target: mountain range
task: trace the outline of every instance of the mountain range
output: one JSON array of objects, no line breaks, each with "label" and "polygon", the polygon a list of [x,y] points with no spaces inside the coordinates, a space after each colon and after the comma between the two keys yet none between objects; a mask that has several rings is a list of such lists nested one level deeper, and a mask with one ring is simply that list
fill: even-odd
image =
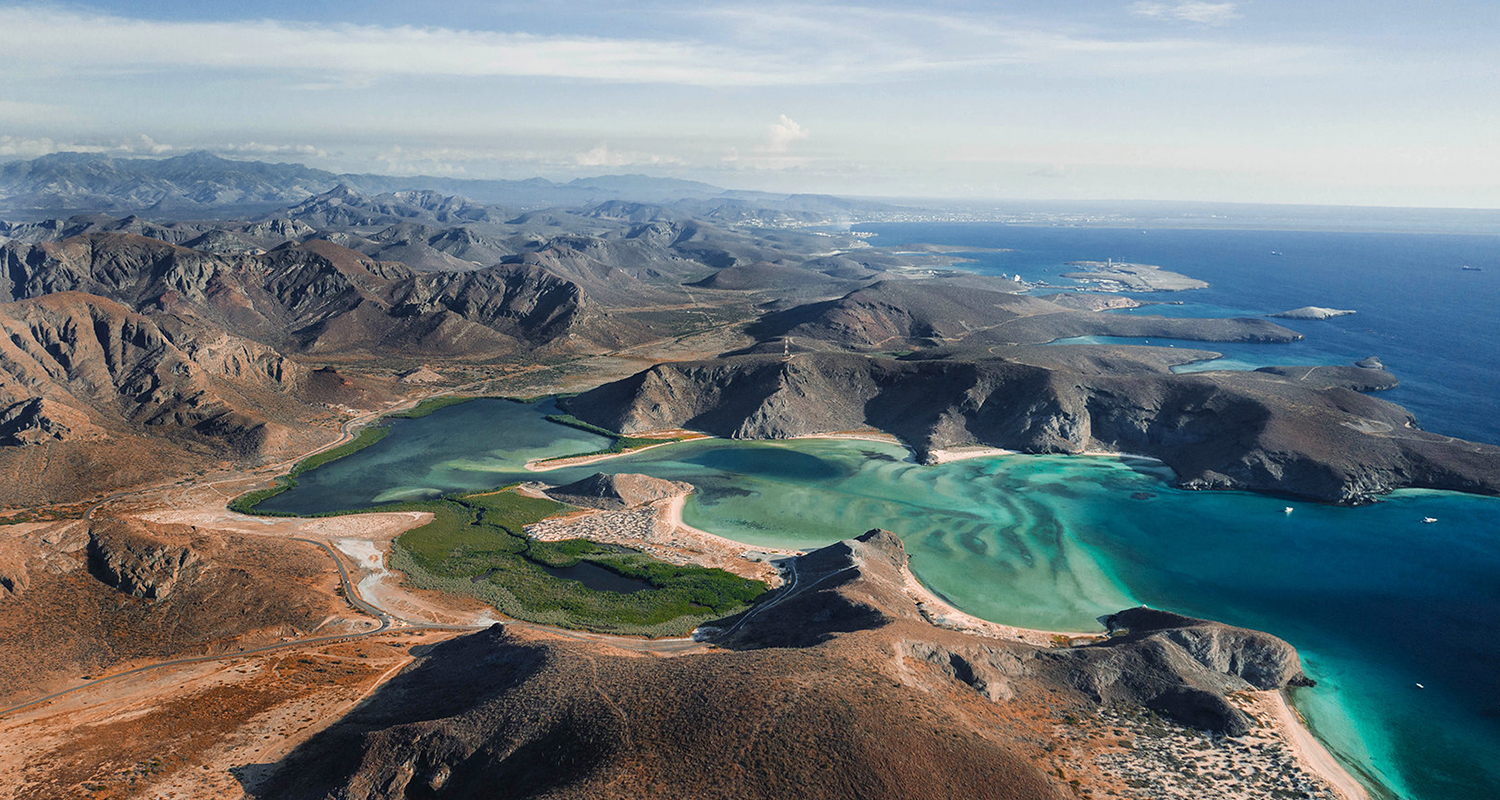
[{"label": "mountain range", "polygon": [[0,165],[0,211],[18,219],[65,213],[106,212],[116,213],[145,212],[156,218],[245,216],[306,200],[341,186],[369,195],[431,192],[468,198],[464,202],[524,209],[585,206],[616,200],[663,204],[681,203],[684,214],[727,222],[812,222],[891,210],[889,205],[824,196],[731,191],[702,182],[630,174],[601,176],[558,182],[545,179],[495,180],[361,174],[339,174],[295,164],[229,160],[201,150],[168,158],[118,158],[102,154],[60,153]]}]

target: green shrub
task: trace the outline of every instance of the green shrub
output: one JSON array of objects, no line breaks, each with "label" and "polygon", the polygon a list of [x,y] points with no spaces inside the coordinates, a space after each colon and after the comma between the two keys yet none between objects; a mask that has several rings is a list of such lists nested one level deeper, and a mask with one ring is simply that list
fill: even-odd
[{"label": "green shrub", "polygon": [[472,396],[465,396],[445,395],[424,400],[420,402],[413,408],[388,414],[384,418],[418,419],[428,416],[442,409],[472,401],[480,398]]},{"label": "green shrub", "polygon": [[[684,633],[706,619],[720,617],[744,606],[767,589],[765,585],[720,570],[669,565],[632,550],[578,539],[553,542],[530,541],[524,534],[524,527],[572,507],[544,498],[531,497],[507,490],[402,505],[433,512],[434,520],[399,537],[391,563],[418,587],[475,596],[517,619],[597,631],[623,633]],[[597,591],[578,582],[552,576],[544,567],[565,568],[585,561],[647,584],[650,588],[632,593]]]}]

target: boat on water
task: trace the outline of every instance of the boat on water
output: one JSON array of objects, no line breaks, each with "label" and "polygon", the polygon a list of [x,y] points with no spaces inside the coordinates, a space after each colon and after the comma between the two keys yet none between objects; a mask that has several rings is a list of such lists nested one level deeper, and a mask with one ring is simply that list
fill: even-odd
[{"label": "boat on water", "polygon": [[1478,267],[1465,264],[1461,267],[1462,271],[1472,271],[1476,272],[1483,271],[1482,267]]},{"label": "boat on water", "polygon": [[1293,514],[1294,508],[1289,506],[1285,507],[1283,513],[1288,515]]},{"label": "boat on water", "polygon": [[1270,251],[1270,256],[1281,256],[1283,255],[1281,251],[1275,250]]},{"label": "boat on water", "polygon": [[1430,524],[1438,522],[1437,518],[1429,517],[1424,517],[1422,521],[1426,524]]}]

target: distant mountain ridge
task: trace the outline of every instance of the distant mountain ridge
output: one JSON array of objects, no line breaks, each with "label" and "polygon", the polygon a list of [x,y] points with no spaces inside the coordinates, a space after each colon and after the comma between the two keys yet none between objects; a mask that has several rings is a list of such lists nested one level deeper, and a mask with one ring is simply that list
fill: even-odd
[{"label": "distant mountain ridge", "polygon": [[296,204],[341,187],[368,195],[419,192],[459,195],[469,203],[500,205],[523,209],[592,205],[618,200],[659,204],[687,203],[689,213],[730,221],[762,221],[757,210],[772,210],[794,219],[888,209],[882,204],[822,196],[730,191],[704,182],[633,174],[607,175],[557,182],[545,179],[499,180],[333,173],[299,164],[230,160],[202,151],[162,159],[120,158],[102,154],[60,153],[0,165],[0,213],[29,217],[86,212],[149,212],[153,217],[246,215]]}]

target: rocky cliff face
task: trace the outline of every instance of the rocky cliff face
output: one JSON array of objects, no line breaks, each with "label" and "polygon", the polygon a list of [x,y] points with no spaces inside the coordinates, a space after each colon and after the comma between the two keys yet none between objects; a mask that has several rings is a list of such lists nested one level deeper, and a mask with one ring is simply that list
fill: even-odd
[{"label": "rocky cliff face", "polygon": [[1172,374],[1144,369],[1123,373],[1080,372],[1065,359],[1053,366],[1002,359],[903,361],[844,354],[808,353],[791,357],[752,356],[664,364],[564,401],[567,410],[600,426],[628,433],[683,427],[733,438],[783,438],[872,427],[898,435],[924,458],[931,450],[978,444],[1039,453],[1076,452],[1099,449],[1151,455],[1173,466],[1183,487],[1247,489],[1283,493],[1342,503],[1366,502],[1376,495],[1409,486],[1500,494],[1500,449],[1420,432],[1405,409],[1348,388],[1392,384],[1394,379],[1375,369],[1330,370],[1314,380],[1277,371]]},{"label": "rocky cliff face", "polygon": [[87,553],[89,571],[99,580],[125,594],[148,600],[163,600],[170,596],[181,581],[190,580],[205,566],[200,556],[186,547],[174,546],[162,539],[141,531],[122,526],[104,525],[91,530]]},{"label": "rocky cliff face", "polygon": [[105,438],[105,431],[91,421],[85,413],[45,397],[31,397],[12,403],[8,408],[0,408],[0,446],[41,444],[54,441],[95,441]]},{"label": "rocky cliff face", "polygon": [[1224,698],[1228,693],[1251,690],[1270,690],[1309,685],[1294,647],[1269,634],[1137,607],[1104,618],[1105,625],[1115,635],[1103,643],[1048,656],[1054,661],[1066,666],[1071,683],[1102,703],[1125,701],[1140,704],[1173,716],[1188,725],[1234,736],[1243,735],[1253,730],[1253,721]]}]

